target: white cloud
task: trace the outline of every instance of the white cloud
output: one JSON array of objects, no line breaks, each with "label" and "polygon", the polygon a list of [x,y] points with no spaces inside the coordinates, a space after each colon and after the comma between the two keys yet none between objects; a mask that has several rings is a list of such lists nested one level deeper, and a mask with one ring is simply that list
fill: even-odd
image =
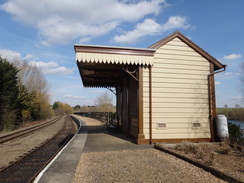
[{"label": "white cloud", "polygon": [[17,52],[12,50],[0,49],[0,55],[1,57],[6,59],[10,61],[11,62],[17,59],[18,60],[22,58],[22,55],[21,54]]},{"label": "white cloud", "polygon": [[142,23],[138,23],[135,28],[134,30],[130,31],[129,30],[126,34],[118,36],[115,36],[113,40],[116,42],[121,43],[132,43],[134,42],[141,37],[146,36],[144,35],[149,35],[158,34],[160,31],[161,26],[152,19],[147,19]]},{"label": "white cloud", "polygon": [[221,79],[233,79],[231,78],[237,77],[231,72],[226,72],[222,74],[221,75]]},{"label": "white cloud", "polygon": [[222,75],[227,76],[233,75],[233,73],[231,72],[227,72]]},{"label": "white cloud", "polygon": [[100,36],[105,34],[113,29],[117,26],[117,22],[111,22],[105,23],[101,25],[96,26],[92,25],[87,25],[80,23],[65,23],[61,22],[51,23],[51,21],[49,25],[49,23],[41,26],[40,31],[41,36],[45,39],[41,42],[45,45],[56,44],[64,44],[75,38],[80,38],[80,40],[87,38],[89,36]]},{"label": "white cloud", "polygon": [[242,97],[240,96],[234,96],[229,98],[232,100],[237,101],[241,101],[242,99]]},{"label": "white cloud", "polygon": [[238,75],[234,73],[230,72],[226,72],[222,73],[218,74],[217,73],[216,78],[221,79],[230,79],[238,77]]},{"label": "white cloud", "polygon": [[134,30],[126,32],[124,35],[116,36],[113,39],[114,42],[123,43],[132,43],[136,41],[140,38],[149,35],[155,35],[160,34],[164,32],[169,31],[173,29],[179,28],[186,29],[193,27],[187,23],[187,19],[186,17],[176,16],[171,16],[165,24],[158,24],[155,20],[151,19],[145,19],[144,22],[140,23],[139,23],[136,25]]},{"label": "white cloud", "polygon": [[63,98],[77,99],[84,99],[87,98],[83,96],[79,96],[69,95],[64,95]]},{"label": "white cloud", "polygon": [[169,31],[176,28],[177,28],[187,29],[191,27],[195,28],[187,23],[188,18],[187,17],[175,16],[171,16],[166,23],[162,25],[162,31]]},{"label": "white cloud", "polygon": [[29,54],[28,54],[22,59],[27,60],[28,60],[34,57],[33,55]]},{"label": "white cloud", "polygon": [[40,61],[38,62],[32,61],[28,64],[32,65],[36,65],[35,66],[41,69],[48,69],[53,67],[57,67],[59,65],[55,62],[44,62]]},{"label": "white cloud", "polygon": [[231,54],[223,57],[225,58],[223,59],[228,60],[233,60],[241,58],[243,56],[240,54]]},{"label": "white cloud", "polygon": [[85,38],[81,38],[79,41],[79,43],[83,43],[91,41],[91,37],[83,37]]},{"label": "white cloud", "polygon": [[65,67],[57,67],[59,68],[54,68],[44,71],[44,73],[49,74],[65,75],[68,75],[73,73],[73,70]]},{"label": "white cloud", "polygon": [[42,42],[46,45],[64,43],[73,39],[83,39],[89,37],[101,36],[115,29],[119,25],[124,22],[135,22],[149,15],[153,15],[157,16],[167,5],[166,0],[149,0],[129,1],[107,0],[91,0],[93,1],[79,0],[62,1],[54,0],[45,0],[39,1],[27,0],[23,1],[19,0],[8,0],[0,6],[1,9],[11,14],[15,20],[33,27],[37,28],[42,38]]},{"label": "white cloud", "polygon": [[104,93],[104,90],[93,90],[95,91],[91,91],[91,93],[99,93],[97,94],[101,93]]},{"label": "white cloud", "polygon": [[55,62],[44,62],[40,61],[38,62],[32,61],[28,64],[33,65],[34,65],[42,70],[43,73],[48,74],[50,74],[65,75],[72,74],[73,72],[73,70],[69,68],[63,67],[59,67],[58,68],[59,64]]},{"label": "white cloud", "polygon": [[[34,65],[39,68],[41,69],[44,74],[51,74],[64,75],[68,75],[73,73],[73,69],[68,68],[64,67],[59,67],[59,64],[55,62],[50,62],[34,61],[30,61],[29,64],[33,66]],[[25,60],[27,60],[34,57],[34,56],[29,54],[23,57],[20,53],[12,50],[0,49],[0,56],[7,59],[11,62],[13,62],[16,60],[20,61]]]},{"label": "white cloud", "polygon": [[217,81],[215,81],[215,85],[221,85],[221,82]]}]

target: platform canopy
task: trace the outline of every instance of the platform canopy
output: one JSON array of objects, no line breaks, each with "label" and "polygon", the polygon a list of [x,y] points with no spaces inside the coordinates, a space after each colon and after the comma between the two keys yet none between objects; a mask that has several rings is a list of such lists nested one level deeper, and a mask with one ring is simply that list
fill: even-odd
[{"label": "platform canopy", "polygon": [[84,87],[116,87],[116,85],[120,80],[123,77],[127,74],[133,75],[133,72],[137,70],[139,65],[144,66],[153,66],[153,56],[156,50],[156,49],[129,48],[127,47],[114,47],[91,45],[75,45],[76,59],[79,70],[83,83]]}]

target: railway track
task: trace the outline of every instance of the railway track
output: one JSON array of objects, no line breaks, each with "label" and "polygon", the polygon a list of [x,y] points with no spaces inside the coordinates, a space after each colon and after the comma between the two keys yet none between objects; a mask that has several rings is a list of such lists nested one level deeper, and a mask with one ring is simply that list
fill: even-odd
[{"label": "railway track", "polygon": [[75,133],[75,129],[72,120],[69,116],[65,116],[65,122],[63,126],[58,132],[55,136],[45,143],[38,148],[28,154],[14,163],[4,169],[0,171],[0,183],[28,183],[33,181],[38,174],[52,159],[62,148],[72,137]]},{"label": "railway track", "polygon": [[25,136],[37,130],[39,130],[53,124],[54,123],[55,123],[62,118],[60,117],[62,116],[60,116],[56,117],[56,118],[44,123],[30,127],[23,130],[19,130],[15,132],[0,137],[0,144],[14,139],[17,138]]}]

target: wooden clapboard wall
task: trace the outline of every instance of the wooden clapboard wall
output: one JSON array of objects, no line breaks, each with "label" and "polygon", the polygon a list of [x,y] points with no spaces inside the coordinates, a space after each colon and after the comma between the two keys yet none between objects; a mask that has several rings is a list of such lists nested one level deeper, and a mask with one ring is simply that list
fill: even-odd
[{"label": "wooden clapboard wall", "polygon": [[[154,63],[152,67],[152,138],[157,139],[206,138],[210,138],[208,99],[208,82],[207,77],[210,72],[210,62],[204,58],[194,50],[178,38],[175,38],[161,47],[155,52],[154,59]],[[144,134],[146,139],[149,139],[149,72],[148,68],[144,68],[143,73],[143,119]]]}]

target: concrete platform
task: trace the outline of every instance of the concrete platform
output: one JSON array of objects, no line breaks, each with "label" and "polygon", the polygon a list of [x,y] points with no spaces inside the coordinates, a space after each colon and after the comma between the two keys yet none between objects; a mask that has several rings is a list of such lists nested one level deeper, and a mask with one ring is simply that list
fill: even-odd
[{"label": "concrete platform", "polygon": [[79,119],[79,121],[81,125],[81,127],[78,132],[69,144],[68,143],[65,147],[56,157],[38,176],[34,182],[37,183],[67,183],[72,182],[73,177],[85,144],[87,137],[87,127],[85,122]]},{"label": "concrete platform", "polygon": [[65,148],[56,159],[51,162],[49,166],[39,175],[35,182],[42,183],[67,183],[72,182],[80,157],[82,153],[96,152],[124,150],[133,149],[137,149],[152,148],[152,145],[139,145],[135,144],[132,140],[126,137],[121,133],[107,131],[105,124],[99,121],[89,118],[73,115],[78,119],[82,125],[79,131],[74,138]]}]

